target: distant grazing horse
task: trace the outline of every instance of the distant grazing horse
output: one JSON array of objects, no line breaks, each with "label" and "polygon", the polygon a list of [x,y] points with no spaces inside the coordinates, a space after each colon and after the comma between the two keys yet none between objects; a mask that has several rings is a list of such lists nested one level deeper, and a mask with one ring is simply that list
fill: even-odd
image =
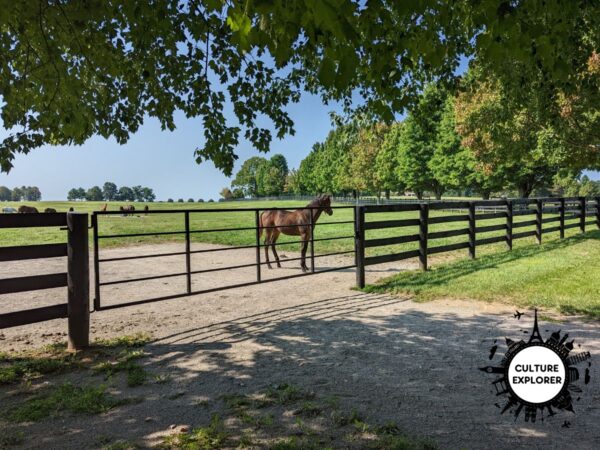
[{"label": "distant grazing horse", "polygon": [[272,268],[269,259],[268,247],[271,246],[278,267],[281,267],[280,261],[274,245],[281,233],[288,235],[300,236],[302,241],[301,258],[301,268],[304,273],[308,271],[305,260],[308,244],[311,238],[315,225],[321,214],[324,210],[330,217],[333,213],[331,206],[331,197],[327,194],[314,199],[304,208],[293,211],[281,210],[276,209],[270,210],[266,210],[261,214],[259,226],[259,236],[262,236],[263,227],[265,231],[265,255],[267,264],[270,270]]},{"label": "distant grazing horse", "polygon": [[147,215],[147,214],[149,210],[149,206],[147,205],[144,206],[145,215]]},{"label": "distant grazing horse", "polygon": [[38,213],[38,212],[37,208],[24,205],[21,205],[18,209],[18,213]]},{"label": "distant grazing horse", "polygon": [[132,205],[127,205],[125,206],[120,206],[120,210],[123,214],[124,216],[131,215],[135,212],[135,207]]},{"label": "distant grazing horse", "polygon": [[107,203],[105,203],[100,210],[100,211],[104,211],[103,212],[107,211]]},{"label": "distant grazing horse", "polygon": [[45,208],[44,213],[55,213],[57,212],[56,209],[52,208]]}]

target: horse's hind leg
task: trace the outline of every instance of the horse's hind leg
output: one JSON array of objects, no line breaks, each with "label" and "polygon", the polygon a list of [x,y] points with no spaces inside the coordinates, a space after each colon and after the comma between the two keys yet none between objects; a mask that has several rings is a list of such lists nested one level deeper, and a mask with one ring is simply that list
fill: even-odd
[{"label": "horse's hind leg", "polygon": [[276,260],[278,269],[279,268],[281,268],[280,260],[276,251],[276,242],[280,233],[276,230],[273,230],[273,235],[271,239],[271,245],[272,251]]}]

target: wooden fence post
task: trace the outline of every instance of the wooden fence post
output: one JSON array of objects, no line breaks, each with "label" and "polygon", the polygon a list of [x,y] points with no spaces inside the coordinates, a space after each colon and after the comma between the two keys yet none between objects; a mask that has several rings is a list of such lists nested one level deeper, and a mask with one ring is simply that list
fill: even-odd
[{"label": "wooden fence post", "polygon": [[513,244],[513,201],[508,199],[507,198],[506,205],[507,210],[506,231],[506,239],[507,245],[509,250],[512,250]]},{"label": "wooden fence post", "polygon": [[468,230],[469,248],[469,258],[474,259],[476,255],[476,229],[475,206],[475,202],[469,202],[468,215]]},{"label": "wooden fence post", "polygon": [[261,250],[260,243],[260,213],[257,208],[255,211],[255,225],[256,231],[255,229],[256,250],[255,255],[256,253],[256,272],[257,282],[261,282],[261,263],[260,248]]},{"label": "wooden fence post", "polygon": [[188,294],[192,293],[191,292],[191,256],[190,229],[189,212],[186,211],[184,221],[185,219],[185,247],[186,269],[186,289]]},{"label": "wooden fence post", "polygon": [[420,269],[426,271],[428,268],[427,260],[428,236],[428,228],[429,206],[427,203],[420,203],[419,232],[419,261]]},{"label": "wooden fence post", "polygon": [[560,219],[559,225],[560,223],[560,239],[564,238],[565,228],[565,201],[564,197],[560,199],[560,205],[559,209]]},{"label": "wooden fence post", "polygon": [[541,199],[537,199],[536,204],[536,240],[538,244],[542,244],[542,218],[543,206],[543,202]]},{"label": "wooden fence post", "polygon": [[364,262],[365,258],[365,249],[364,244],[365,232],[364,228],[365,222],[365,213],[364,206],[355,206],[355,248],[356,270],[356,286],[363,289],[365,285],[365,266]]},{"label": "wooden fence post", "polygon": [[580,231],[585,234],[586,211],[586,199],[585,197],[581,197],[579,198],[580,210]]},{"label": "wooden fence post", "polygon": [[68,285],[68,351],[74,351],[89,347],[89,329],[90,325],[89,308],[89,266],[88,233],[88,213],[68,212],[67,219],[68,237],[67,241],[68,271],[67,279]]},{"label": "wooden fence post", "polygon": [[600,197],[597,197],[595,198],[596,202],[596,223],[599,230],[600,228]]}]

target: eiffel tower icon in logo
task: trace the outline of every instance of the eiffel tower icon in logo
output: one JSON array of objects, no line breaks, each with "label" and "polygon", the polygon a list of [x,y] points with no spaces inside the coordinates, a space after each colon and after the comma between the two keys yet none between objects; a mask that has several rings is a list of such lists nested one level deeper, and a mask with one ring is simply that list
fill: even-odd
[{"label": "eiffel tower icon in logo", "polygon": [[535,309],[534,312],[534,327],[529,340],[528,343],[537,342],[544,343],[544,341],[539,330],[538,323],[537,309]]}]

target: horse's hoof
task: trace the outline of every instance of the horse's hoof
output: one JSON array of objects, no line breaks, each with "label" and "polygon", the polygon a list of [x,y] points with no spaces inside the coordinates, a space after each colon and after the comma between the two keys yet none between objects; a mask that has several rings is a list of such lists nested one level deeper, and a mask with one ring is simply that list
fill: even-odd
[{"label": "horse's hoof", "polygon": [[279,264],[276,266],[279,268],[283,267]]}]

